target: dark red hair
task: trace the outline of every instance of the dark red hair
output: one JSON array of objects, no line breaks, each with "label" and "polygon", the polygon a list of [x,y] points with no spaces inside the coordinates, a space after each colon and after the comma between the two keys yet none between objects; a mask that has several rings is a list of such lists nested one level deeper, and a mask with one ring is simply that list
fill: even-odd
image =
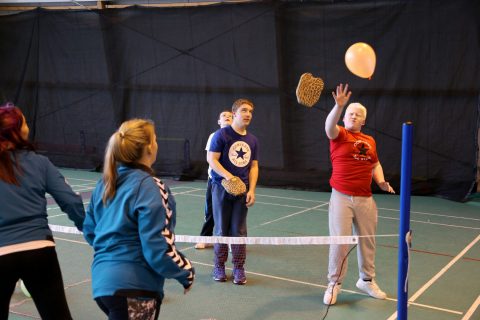
[{"label": "dark red hair", "polygon": [[4,181],[4,182],[18,185],[18,181],[15,175],[14,168],[14,162],[17,169],[19,169],[17,161],[13,161],[11,155],[15,158],[15,151],[23,149],[33,150],[33,146],[29,141],[22,138],[21,131],[22,126],[25,119],[21,110],[12,103],[10,102],[0,106],[0,180]]}]

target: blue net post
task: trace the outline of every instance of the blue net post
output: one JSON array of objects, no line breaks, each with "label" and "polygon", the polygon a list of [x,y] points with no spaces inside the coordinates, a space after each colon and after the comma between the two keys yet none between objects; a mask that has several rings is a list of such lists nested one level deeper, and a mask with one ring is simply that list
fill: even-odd
[{"label": "blue net post", "polygon": [[400,205],[399,247],[398,254],[398,289],[397,293],[398,297],[397,306],[397,320],[407,320],[408,296],[408,281],[407,277],[408,273],[409,257],[408,253],[411,239],[410,226],[410,204],[411,186],[412,136],[413,126],[411,122],[407,122],[403,124],[402,133],[402,145],[401,168]]}]

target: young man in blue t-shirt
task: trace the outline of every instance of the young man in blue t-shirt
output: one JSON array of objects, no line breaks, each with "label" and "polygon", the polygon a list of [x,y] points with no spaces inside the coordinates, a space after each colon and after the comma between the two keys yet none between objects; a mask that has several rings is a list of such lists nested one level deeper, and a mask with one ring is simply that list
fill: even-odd
[{"label": "young man in blue t-shirt", "polygon": [[[246,220],[248,208],[255,203],[255,190],[258,178],[258,142],[255,136],[247,132],[247,128],[251,121],[254,108],[253,103],[246,99],[237,99],[232,106],[233,120],[231,125],[217,131],[213,136],[207,156],[208,163],[212,169],[212,194],[213,212],[215,224],[214,231],[214,236],[247,237],[247,225]],[[246,244],[232,244],[233,282],[242,285],[246,283],[246,279],[244,267],[246,256]],[[216,243],[214,247],[214,269],[212,275],[215,281],[223,282],[227,280],[225,272],[225,263],[228,257],[228,245]],[[226,192],[221,183],[222,179],[230,180],[235,176],[239,177],[247,185],[247,193],[239,196],[234,196]]]}]

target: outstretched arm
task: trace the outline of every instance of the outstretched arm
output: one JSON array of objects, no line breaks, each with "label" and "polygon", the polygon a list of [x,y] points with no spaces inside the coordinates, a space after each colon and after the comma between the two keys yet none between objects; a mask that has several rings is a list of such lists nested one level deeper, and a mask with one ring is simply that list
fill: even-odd
[{"label": "outstretched arm", "polygon": [[387,181],[385,181],[383,170],[382,166],[381,166],[380,162],[376,162],[378,163],[374,166],[372,173],[373,175],[373,179],[382,190],[394,194],[395,192],[394,190]]},{"label": "outstretched arm", "polygon": [[336,87],[336,93],[332,91],[332,95],[335,101],[335,105],[328,115],[325,122],[325,129],[327,137],[332,140],[336,138],[339,133],[339,129],[337,124],[340,119],[342,113],[345,106],[348,102],[351,95],[351,91],[348,91],[348,84],[346,84],[344,88],[342,83]]}]

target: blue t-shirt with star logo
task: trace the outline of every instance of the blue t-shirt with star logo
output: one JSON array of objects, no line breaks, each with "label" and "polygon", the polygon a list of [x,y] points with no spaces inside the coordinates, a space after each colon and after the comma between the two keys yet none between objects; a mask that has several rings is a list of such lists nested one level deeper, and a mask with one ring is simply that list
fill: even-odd
[{"label": "blue t-shirt with star logo", "polygon": [[[230,126],[217,130],[211,140],[209,151],[212,152],[220,152],[221,154],[219,161],[222,166],[233,175],[239,177],[248,187],[250,166],[253,160],[258,160],[258,139],[252,134],[247,132],[247,135],[240,135]],[[214,171],[212,171],[212,177],[214,182],[221,183],[222,177]]]}]

